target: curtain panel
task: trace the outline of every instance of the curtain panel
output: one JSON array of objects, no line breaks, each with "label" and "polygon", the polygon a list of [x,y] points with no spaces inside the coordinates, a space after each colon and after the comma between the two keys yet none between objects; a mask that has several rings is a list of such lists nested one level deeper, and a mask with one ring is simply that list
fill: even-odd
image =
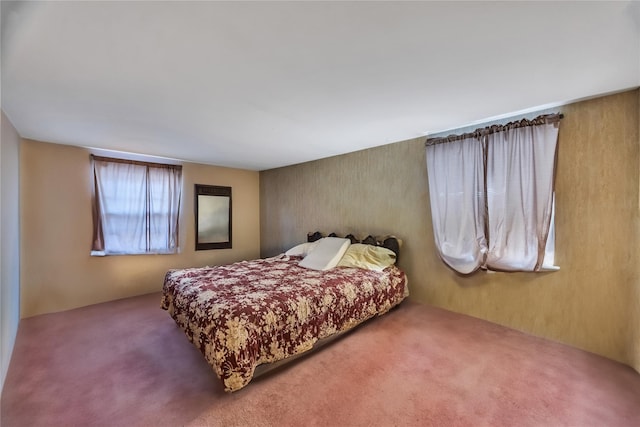
[{"label": "curtain panel", "polygon": [[555,236],[553,235],[554,185],[558,134],[560,115],[545,115],[532,120],[523,120],[500,126],[492,126],[462,135],[454,135],[427,141],[426,156],[435,242],[440,256],[446,264],[461,274],[469,274],[480,268],[499,271],[539,271],[553,262]]},{"label": "curtain panel", "polygon": [[545,124],[505,130],[487,135],[487,184],[488,232],[489,248],[486,262],[487,268],[494,270],[513,271],[538,271],[542,267],[552,215],[556,151],[558,128],[551,124]]},{"label": "curtain panel", "polygon": [[463,274],[470,274],[484,265],[487,246],[485,235],[485,175],[483,145],[477,138],[471,137],[444,144],[427,146],[427,165],[435,242],[441,259],[453,269]]},{"label": "curtain panel", "polygon": [[92,255],[137,254],[157,253],[161,254],[176,253],[179,249],[179,216],[182,182],[182,167],[178,165],[167,165],[92,156],[93,184],[93,232]]}]

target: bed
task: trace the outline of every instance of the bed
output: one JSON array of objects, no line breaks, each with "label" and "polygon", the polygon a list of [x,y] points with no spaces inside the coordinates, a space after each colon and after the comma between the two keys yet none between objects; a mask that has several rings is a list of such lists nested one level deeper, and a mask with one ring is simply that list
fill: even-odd
[{"label": "bed", "polygon": [[[222,382],[226,392],[238,391],[250,382],[257,367],[293,358],[313,348],[317,342],[350,330],[368,319],[385,313],[408,297],[407,277],[395,264],[399,251],[399,241],[393,236],[378,240],[370,236],[360,241],[351,235],[341,239],[334,234],[326,238],[316,232],[308,235],[308,241],[277,256],[220,266],[169,270],[166,274],[163,287],[161,307],[166,310],[194,345],[199,349]],[[322,254],[325,246],[340,247],[336,253]],[[305,265],[327,257],[331,258],[328,264]],[[369,265],[373,254],[385,259],[378,264],[377,258]]]}]

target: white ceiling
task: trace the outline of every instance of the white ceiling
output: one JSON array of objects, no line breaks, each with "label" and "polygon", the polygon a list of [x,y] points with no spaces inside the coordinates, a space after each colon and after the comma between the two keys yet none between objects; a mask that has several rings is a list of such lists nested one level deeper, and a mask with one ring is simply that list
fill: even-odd
[{"label": "white ceiling", "polygon": [[430,134],[520,112],[640,86],[640,2],[328,2],[1,2],[2,24],[1,103],[4,111],[22,137],[43,141],[126,151],[260,171]]}]

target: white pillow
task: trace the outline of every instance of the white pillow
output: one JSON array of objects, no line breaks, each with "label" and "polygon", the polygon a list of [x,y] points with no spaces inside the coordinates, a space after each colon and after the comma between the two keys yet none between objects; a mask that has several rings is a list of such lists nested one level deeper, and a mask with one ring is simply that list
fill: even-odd
[{"label": "white pillow", "polygon": [[317,245],[299,264],[300,266],[311,269],[324,271],[332,268],[336,266],[350,245],[350,240],[348,239],[333,237],[326,237],[317,241]]},{"label": "white pillow", "polygon": [[290,256],[300,256],[304,257],[308,255],[317,245],[319,241],[313,242],[306,242],[295,246],[285,252],[285,255]]}]

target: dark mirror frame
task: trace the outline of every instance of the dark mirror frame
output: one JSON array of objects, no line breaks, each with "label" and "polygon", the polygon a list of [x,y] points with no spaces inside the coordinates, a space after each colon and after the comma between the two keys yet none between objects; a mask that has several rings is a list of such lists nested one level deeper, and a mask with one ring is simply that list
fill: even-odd
[{"label": "dark mirror frame", "polygon": [[[195,235],[196,239],[195,250],[223,249],[232,248],[232,208],[231,187],[209,185],[195,184],[194,198],[195,200]],[[216,236],[207,237],[205,232],[200,228],[203,224],[212,223],[217,224],[222,224],[216,226],[215,233],[224,235],[224,229],[228,223],[228,231],[224,237]],[[210,204],[220,200],[223,209],[216,208]],[[217,198],[228,198],[228,211],[224,207],[226,200]],[[207,200],[208,196],[212,199]]]}]

